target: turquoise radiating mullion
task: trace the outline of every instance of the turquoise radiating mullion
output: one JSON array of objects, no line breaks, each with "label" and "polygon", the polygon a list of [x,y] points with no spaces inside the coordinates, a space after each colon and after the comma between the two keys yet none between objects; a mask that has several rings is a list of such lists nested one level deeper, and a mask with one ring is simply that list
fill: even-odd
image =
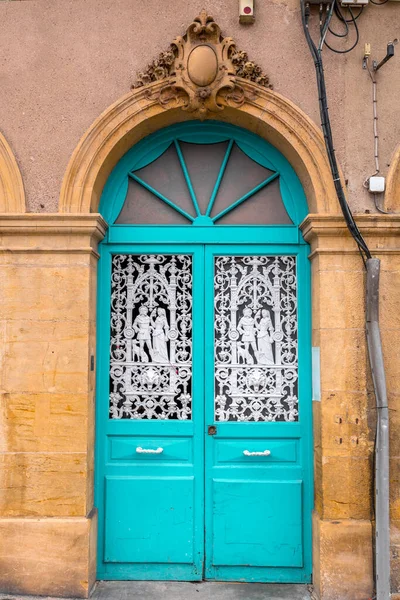
[{"label": "turquoise radiating mullion", "polygon": [[129,176],[146,189],[162,201],[181,214],[186,218],[192,222],[194,221],[194,217],[185,211],[173,202],[170,200],[132,172],[130,171]]},{"label": "turquoise radiating mullion", "polygon": [[225,215],[233,210],[238,206],[244,202],[253,195],[273,181],[279,176],[278,171],[269,177],[244,195],[232,204],[223,210],[211,219],[214,223]]},{"label": "turquoise radiating mullion", "polygon": [[223,176],[225,172],[226,166],[229,159],[232,148],[234,143],[234,139],[231,139],[228,146],[217,178],[206,212],[206,216],[210,216],[211,211],[219,189]]},{"label": "turquoise radiating mullion", "polygon": [[193,204],[196,212],[197,216],[201,216],[200,211],[195,192],[194,191],[183,154],[178,140],[174,138],[174,143],[186,182]]}]

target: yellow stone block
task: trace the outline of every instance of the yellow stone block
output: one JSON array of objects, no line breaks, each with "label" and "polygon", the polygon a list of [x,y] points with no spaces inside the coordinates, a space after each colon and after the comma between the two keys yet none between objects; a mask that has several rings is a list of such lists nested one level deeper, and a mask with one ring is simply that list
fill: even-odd
[{"label": "yellow stone block", "polygon": [[336,272],[334,271],[358,273],[363,274],[365,271],[361,257],[357,251],[353,241],[345,236],[344,237],[333,235],[326,237],[317,237],[317,251],[312,258],[312,266],[320,272],[325,271]]},{"label": "yellow stone block", "polygon": [[400,600],[400,520],[393,520],[391,523],[391,587],[392,593],[391,600],[397,597]]},{"label": "yellow stone block", "polygon": [[1,317],[5,319],[24,320],[28,318],[32,320],[58,320],[81,321],[89,319],[90,268],[86,265],[80,266],[73,266],[65,265],[55,266],[53,260],[53,264],[30,266],[12,264],[0,267],[0,311]]},{"label": "yellow stone block", "polygon": [[374,400],[369,397],[366,392],[339,392],[333,391],[322,394],[321,403],[320,434],[322,447],[324,455],[335,456],[369,457],[373,450],[373,442],[374,434],[369,425],[369,408]]},{"label": "yellow stone block", "polygon": [[53,321],[20,320],[7,322],[5,328],[2,385],[4,391],[16,393],[21,391],[40,392],[68,392],[80,394],[88,391],[88,367],[89,363],[88,346],[88,322],[64,321]]},{"label": "yellow stone block", "polygon": [[400,461],[398,457],[390,458],[390,478],[389,482],[390,496],[390,510],[391,518],[394,520],[400,521]]},{"label": "yellow stone block", "polygon": [[83,516],[87,513],[86,498],[86,479],[87,475],[86,454],[82,453],[8,453],[0,455],[0,516]]},{"label": "yellow stone block", "polygon": [[322,489],[320,493],[322,497],[322,503],[321,516],[325,519],[371,519],[372,499],[371,493],[372,485],[372,459],[349,456],[328,456],[324,454],[322,458]]},{"label": "yellow stone block", "polygon": [[95,451],[95,405],[96,401],[95,390],[93,389],[90,393],[88,399],[88,418],[87,441],[87,454],[86,461],[87,467],[86,490],[86,499],[87,511],[90,511],[94,503],[94,473]]},{"label": "yellow stone block", "polygon": [[372,598],[374,588],[373,577],[372,526],[370,520],[321,520],[318,514],[314,511],[313,520],[313,575],[314,593],[319,600],[365,600]]},{"label": "yellow stone block", "polygon": [[399,433],[400,429],[400,394],[389,394],[389,414],[390,420],[389,425],[390,445],[389,443],[390,452],[390,456],[394,458],[400,458],[400,437]]},{"label": "yellow stone block", "polygon": [[397,270],[381,270],[380,277],[380,323],[382,328],[387,329],[400,329],[400,265]]},{"label": "yellow stone block", "polygon": [[367,355],[365,329],[321,329],[319,334],[321,354],[321,388],[323,392],[328,392],[333,390],[340,391],[364,391],[366,387]]},{"label": "yellow stone block", "polygon": [[[400,329],[391,329],[381,328],[381,334],[386,378],[386,382],[388,393],[400,394]],[[400,290],[398,292],[400,296]]]},{"label": "yellow stone block", "polygon": [[0,452],[86,452],[88,443],[88,399],[87,394],[80,394],[66,393],[62,394],[40,393],[21,393],[17,394],[3,393],[0,397]]},{"label": "yellow stone block", "polygon": [[4,594],[22,594],[84,598],[88,597],[95,580],[97,515],[94,511],[90,518],[23,518],[0,518],[0,588]]},{"label": "yellow stone block", "polygon": [[315,302],[318,302],[319,318],[319,326],[322,328],[337,329],[346,329],[363,328],[365,324],[364,274],[362,271],[328,270],[319,271],[317,299],[313,295],[313,307]]},{"label": "yellow stone block", "polygon": [[[0,266],[5,267],[14,266],[17,268],[32,267],[55,268],[72,268],[76,267],[86,269],[90,266],[90,260],[93,255],[93,251],[87,246],[78,252],[64,247],[58,250],[46,248],[44,252],[42,249],[37,250],[34,248],[27,248],[23,245],[23,251],[13,253],[13,246],[4,250],[0,245]],[[19,242],[23,244],[23,238]],[[1,233],[0,235],[0,243],[1,245]],[[18,241],[13,238],[13,242]]]}]

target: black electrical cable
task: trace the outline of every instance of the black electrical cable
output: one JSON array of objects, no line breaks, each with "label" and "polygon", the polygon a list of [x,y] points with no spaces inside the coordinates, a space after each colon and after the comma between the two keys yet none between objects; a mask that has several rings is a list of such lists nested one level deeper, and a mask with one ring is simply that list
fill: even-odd
[{"label": "black electrical cable", "polygon": [[374,0],[370,0],[371,3],[378,6],[385,4],[390,0],[384,0],[381,2],[375,2]]},{"label": "black electrical cable", "polygon": [[344,24],[346,29],[345,33],[341,34],[334,31],[332,29],[329,25],[328,30],[333,36],[340,38],[348,37],[347,36],[349,32],[349,27],[347,21],[344,21]]},{"label": "black electrical cable", "polygon": [[[341,184],[333,146],[331,129],[327,104],[327,98],[321,53],[322,45],[318,50],[309,34],[307,22],[307,40],[309,43],[310,49],[314,58],[317,74],[317,81],[319,94],[321,119],[328,155],[338,199],[350,231],[357,242],[361,251],[362,248],[368,256],[369,251],[355,223],[347,204]],[[326,25],[329,26],[330,19]]]},{"label": "black electrical cable", "polygon": [[323,7],[322,2],[319,6],[319,17],[320,33],[322,36],[323,27],[323,23],[322,19],[323,15]]},{"label": "black electrical cable", "polygon": [[[335,13],[339,20],[340,20],[347,23],[352,23],[353,21],[353,17],[349,19],[346,19],[346,18],[343,14],[338,4],[335,3]],[[364,9],[364,5],[363,5],[356,7],[361,9],[360,10],[354,17],[354,21],[358,19],[362,13]],[[345,8],[350,11],[354,10],[354,6],[351,8],[350,6]],[[387,1],[389,0],[384,0]]]},{"label": "black electrical cable", "polygon": [[322,4],[320,4],[320,40],[319,49],[321,49],[323,45],[328,29],[334,6],[334,4],[326,6],[326,13],[324,21],[322,23]]},{"label": "black electrical cable", "polygon": [[302,21],[304,32],[311,54],[313,58],[316,72],[322,130],[324,136],[326,149],[337,196],[342,212],[349,230],[356,242],[365,265],[365,258],[371,258],[371,253],[356,224],[350,209],[347,203],[341,181],[333,144],[333,140],[328,109],[326,89],[322,57],[322,50],[324,42],[324,38],[323,33],[326,34],[332,17],[335,0],[333,0],[332,5],[321,32],[321,36],[318,48],[315,44],[310,34],[308,24],[310,13],[310,6],[305,4],[304,0],[300,0]]},{"label": "black electrical cable", "polygon": [[335,31],[330,27],[328,27],[329,32],[336,37],[341,38],[347,37],[349,32],[349,28],[348,23],[352,23],[357,20],[362,13],[365,5],[363,5],[356,8],[361,8],[357,15],[354,15],[354,19],[346,19],[338,6],[335,2],[335,8],[334,12],[339,21],[343,23],[345,27],[345,32],[342,34]]},{"label": "black electrical cable", "polygon": [[[352,17],[356,33],[356,39],[353,45],[349,48],[345,50],[339,50],[334,48],[329,45],[326,41],[324,42],[328,49],[338,54],[346,54],[353,50],[357,45],[359,41],[360,37],[359,35],[359,31],[356,20],[354,17],[352,10],[349,8],[350,13]],[[346,23],[347,25],[347,20]]]}]

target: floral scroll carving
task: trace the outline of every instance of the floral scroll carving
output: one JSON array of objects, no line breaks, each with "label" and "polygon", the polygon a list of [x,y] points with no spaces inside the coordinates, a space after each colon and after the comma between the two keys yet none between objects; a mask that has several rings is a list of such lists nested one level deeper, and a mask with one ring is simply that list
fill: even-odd
[{"label": "floral scroll carving", "polygon": [[139,73],[133,88],[143,87],[157,81],[165,81],[165,84],[157,94],[157,99],[161,105],[165,106],[180,98],[184,100],[183,108],[203,120],[208,114],[224,110],[222,99],[239,107],[245,101],[245,92],[240,80],[248,80],[267,88],[271,87],[267,76],[258,65],[248,59],[247,53],[238,49],[232,38],[223,36],[220,27],[204,9],[188,28],[185,35],[176,37],[168,50],[163,52],[149,64],[146,70]]}]

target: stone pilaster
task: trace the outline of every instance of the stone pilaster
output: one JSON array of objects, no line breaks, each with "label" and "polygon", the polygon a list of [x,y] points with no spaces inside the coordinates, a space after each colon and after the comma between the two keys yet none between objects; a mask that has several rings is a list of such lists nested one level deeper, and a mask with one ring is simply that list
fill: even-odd
[{"label": "stone pilaster", "polygon": [[0,588],[3,592],[16,593],[87,597],[95,578],[96,512],[93,507],[93,467],[95,388],[95,372],[90,369],[90,357],[95,355],[96,282],[97,278],[97,244],[103,238],[106,226],[100,215],[23,214],[17,215],[8,214],[0,216],[0,278],[1,282],[0,319],[1,344],[0,427],[0,477],[2,493],[0,497]]},{"label": "stone pilaster", "polygon": [[[315,482],[315,507],[313,523],[314,584],[316,595],[323,600],[363,600],[373,596],[373,495],[372,464],[375,421],[375,404],[369,369],[365,330],[365,271],[355,243],[349,234],[342,218],[319,215],[309,215],[302,225],[303,235],[311,245],[312,282],[313,345],[321,349],[321,402],[314,402]],[[395,403],[396,372],[400,369],[399,317],[396,308],[399,287],[396,281],[400,256],[399,217],[363,215],[356,220],[373,254],[382,259],[381,290],[381,325],[390,402]],[[392,489],[392,508],[395,512],[398,490]]]}]

